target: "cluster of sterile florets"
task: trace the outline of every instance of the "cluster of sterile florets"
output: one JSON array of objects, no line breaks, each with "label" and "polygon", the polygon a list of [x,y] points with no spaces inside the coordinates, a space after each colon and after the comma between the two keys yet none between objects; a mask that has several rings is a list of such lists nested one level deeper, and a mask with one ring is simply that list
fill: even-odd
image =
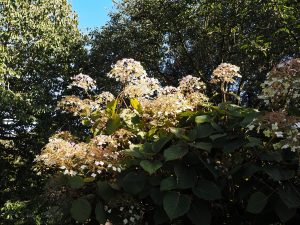
[{"label": "cluster of sterile florets", "polygon": [[288,115],[287,112],[281,112],[269,112],[259,117],[252,122],[248,127],[249,130],[254,130],[259,133],[262,132],[264,136],[273,140],[272,144],[274,149],[289,149],[294,152],[300,150],[300,117],[292,116]]},{"label": "cluster of sterile florets", "polygon": [[241,76],[239,73],[240,68],[238,66],[228,63],[222,63],[213,71],[212,82],[213,83],[232,83],[236,82],[236,78]]},{"label": "cluster of sterile florets", "polygon": [[117,62],[113,67],[111,71],[108,73],[108,77],[115,79],[117,81],[121,82],[122,84],[126,84],[130,82],[134,81],[138,79],[142,79],[146,77],[148,75],[147,74],[140,62],[136,61],[133,59],[126,59],[128,58],[117,61]]},{"label": "cluster of sterile florets", "polygon": [[267,79],[262,85],[262,93],[260,98],[264,100],[265,104],[269,106],[274,110],[287,110],[290,108],[300,108],[300,59],[299,59],[294,59],[288,60],[279,64],[272,69],[267,75]]},{"label": "cluster of sterile florets", "polygon": [[69,88],[74,87],[78,87],[84,89],[86,91],[90,90],[96,87],[96,82],[89,76],[81,73],[71,78],[73,81],[69,86]]},{"label": "cluster of sterile florets", "polygon": [[143,111],[140,115],[148,124],[161,127],[166,125],[173,126],[177,123],[176,116],[183,111],[194,110],[208,101],[208,99],[205,93],[206,86],[199,78],[189,75],[181,79],[178,87],[166,86],[168,87],[162,87],[157,79],[149,77],[139,62],[134,61],[133,59],[124,59],[117,62],[108,76],[117,80],[124,84],[123,92],[125,97],[130,98],[136,98],[140,103]]},{"label": "cluster of sterile florets", "polygon": [[103,92],[99,94],[94,97],[96,103],[99,104],[101,105],[99,106],[105,107],[107,104],[115,99],[115,96],[111,93],[107,91]]},{"label": "cluster of sterile florets", "polygon": [[[122,153],[117,150],[125,146],[123,142],[128,142],[132,136],[127,132],[120,131],[115,135],[97,135],[90,140],[90,142],[81,142],[75,138],[68,132],[60,132],[49,139],[49,143],[44,147],[40,155],[36,157],[36,161],[43,163],[44,166],[49,168],[54,167],[60,169],[64,174],[73,176],[77,175],[81,175],[95,177],[98,175],[105,173],[117,173],[122,171],[122,167],[120,160],[122,157]],[[119,139],[121,137],[124,139]]]},{"label": "cluster of sterile florets", "polygon": [[101,108],[99,103],[91,99],[83,99],[83,100],[76,96],[72,96],[74,95],[70,96],[67,96],[62,98],[62,100],[58,103],[58,107],[61,109],[65,110],[65,111],[73,113],[74,116],[78,116],[85,117],[92,115],[90,114]]}]

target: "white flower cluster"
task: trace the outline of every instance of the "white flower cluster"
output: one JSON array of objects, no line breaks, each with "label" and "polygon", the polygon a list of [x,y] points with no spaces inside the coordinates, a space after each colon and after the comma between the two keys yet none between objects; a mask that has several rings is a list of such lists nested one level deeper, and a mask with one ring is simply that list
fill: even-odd
[{"label": "white flower cluster", "polygon": [[95,96],[95,101],[96,103],[101,105],[102,107],[107,105],[107,104],[115,99],[115,96],[111,93],[106,91],[101,93],[100,94]]},{"label": "white flower cluster", "polygon": [[76,96],[67,96],[63,98],[62,99],[58,104],[58,107],[72,113],[76,116],[86,117],[91,115],[91,113],[99,109],[100,109],[100,104],[97,102],[93,100],[89,99],[85,99],[83,100]]},{"label": "white flower cluster", "polygon": [[[100,135],[95,136],[89,143],[76,141],[71,134],[67,132],[61,132],[50,138],[49,142],[43,149],[40,155],[37,156],[35,160],[42,163],[48,168],[55,167],[61,169],[64,174],[73,176],[78,174],[88,176],[94,177],[105,172],[118,173],[122,171],[122,166],[120,163],[120,158],[123,155],[117,150],[123,145],[126,138],[130,138],[132,136],[125,136],[123,131],[116,134],[118,136]],[[119,137],[125,138],[118,143]]]},{"label": "white flower cluster", "polygon": [[124,91],[125,96],[129,98],[151,98],[161,87],[159,81],[156,79],[154,78],[144,77],[141,79],[133,80],[125,86]]},{"label": "white flower cluster", "polygon": [[108,77],[113,78],[117,81],[121,82],[122,84],[126,84],[136,80],[139,79],[144,79],[147,75],[146,71],[144,69],[140,63],[141,62],[136,61],[133,59],[125,59],[127,58],[120,60],[114,65],[112,70],[109,72]]},{"label": "white flower cluster", "polygon": [[74,81],[68,86],[69,88],[74,87],[78,87],[84,89],[86,91],[92,89],[96,87],[96,82],[89,76],[81,73],[71,78]]},{"label": "white flower cluster", "polygon": [[238,66],[228,63],[222,63],[213,71],[212,82],[213,83],[234,83],[236,77],[241,77],[241,75],[239,73],[240,68]]},{"label": "white flower cluster", "polygon": [[143,117],[150,125],[157,126],[163,126],[169,123],[169,126],[173,126],[177,123],[176,116],[181,112],[194,109],[188,100],[179,92],[173,94],[161,95],[153,100],[145,99],[141,99],[140,102],[143,108]]},{"label": "white flower cluster", "polygon": [[268,73],[266,81],[261,85],[262,89],[262,93],[260,97],[268,105],[274,110],[284,110],[291,107],[298,107],[299,109],[300,103],[300,59],[293,59],[286,61],[279,64],[275,67]]},{"label": "white flower cluster", "polygon": [[[157,79],[148,77],[146,72],[138,61],[137,62],[132,59],[124,59],[117,62],[108,76],[117,80],[124,84],[123,92],[125,97],[138,99],[143,109],[143,114],[141,115],[150,125],[159,126],[163,126],[167,124],[174,126],[176,123],[176,116],[183,111],[194,110],[208,100],[205,94],[206,85],[199,78],[189,75],[181,79],[177,88],[172,86],[162,87]],[[129,117],[123,114],[122,118]],[[128,119],[125,120],[130,123]]]},{"label": "white flower cluster", "polygon": [[255,128],[257,132],[262,131],[265,136],[269,138],[272,138],[273,142],[273,149],[289,149],[292,151],[300,151],[300,117],[290,116],[285,112],[269,112],[262,116],[258,118],[251,123],[248,127],[249,130],[254,130]]},{"label": "white flower cluster", "polygon": [[184,77],[180,80],[178,90],[179,88],[180,92],[184,94],[197,92],[198,91],[202,93],[204,93],[206,89],[206,85],[202,82],[200,78],[194,77],[190,75]]}]

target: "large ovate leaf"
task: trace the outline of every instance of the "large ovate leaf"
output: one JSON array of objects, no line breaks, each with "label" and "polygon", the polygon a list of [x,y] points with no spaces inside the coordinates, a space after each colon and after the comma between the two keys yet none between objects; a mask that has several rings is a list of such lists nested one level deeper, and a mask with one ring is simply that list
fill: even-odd
[{"label": "large ovate leaf", "polygon": [[69,177],[69,183],[71,188],[78,189],[83,187],[85,183],[83,178],[79,176],[72,176],[74,177]]},{"label": "large ovate leaf", "polygon": [[289,208],[280,200],[278,200],[275,207],[275,211],[278,216],[283,223],[284,221],[284,223],[288,221],[296,215],[297,209],[293,208]]},{"label": "large ovate leaf", "polygon": [[189,138],[186,134],[185,135],[186,130],[182,128],[171,127],[170,129],[171,133],[175,135],[178,139],[187,140],[188,142]]},{"label": "large ovate leaf", "polygon": [[152,147],[147,147],[147,145],[145,144],[132,144],[131,146],[130,144],[128,151],[127,149],[127,153],[135,158],[140,159],[146,159],[151,158],[157,153],[150,151]]},{"label": "large ovate leaf", "polygon": [[155,225],[158,225],[167,223],[169,220],[169,218],[166,213],[162,208],[157,207],[155,210],[153,218],[154,220]]},{"label": "large ovate leaf", "polygon": [[193,129],[189,132],[189,139],[193,141],[197,139],[200,139],[208,137],[214,133],[215,131],[211,124],[206,123],[204,124],[199,124]]},{"label": "large ovate leaf", "polygon": [[191,146],[198,149],[204,150],[208,152],[210,152],[212,148],[212,144],[211,143],[203,142],[198,142],[189,144]]},{"label": "large ovate leaf", "polygon": [[265,207],[268,202],[268,197],[264,194],[261,192],[254,192],[250,197],[247,204],[246,210],[251,213],[255,214],[259,214]]},{"label": "large ovate leaf", "polygon": [[163,191],[172,190],[176,188],[177,184],[176,179],[173,177],[170,177],[163,179],[160,184],[160,190]]},{"label": "large ovate leaf", "polygon": [[106,132],[110,135],[114,133],[120,126],[121,125],[121,121],[120,117],[116,114],[114,114],[108,121],[106,127]]},{"label": "large ovate leaf", "polygon": [[206,200],[217,200],[222,198],[222,195],[220,190],[218,186],[213,182],[206,180],[201,180],[197,183],[196,187],[193,188],[193,193],[198,197],[201,199]]},{"label": "large ovate leaf", "polygon": [[169,161],[179,159],[186,155],[188,153],[188,149],[186,148],[181,147],[183,146],[177,145],[172,145],[172,146],[166,149],[165,149],[163,154],[166,161]]},{"label": "large ovate leaf", "polygon": [[281,162],[283,160],[282,153],[279,151],[266,151],[268,152],[264,152],[259,155],[259,157],[261,160],[275,162]]},{"label": "large ovate leaf", "polygon": [[73,200],[70,212],[72,217],[77,221],[81,223],[85,222],[90,216],[92,209],[90,204],[87,200],[83,199],[78,199],[74,201]]},{"label": "large ovate leaf", "polygon": [[163,203],[163,207],[166,213],[171,220],[182,216],[188,212],[190,208],[191,200],[189,196],[181,194],[177,192],[169,192],[164,196]]},{"label": "large ovate leaf", "polygon": [[164,147],[172,138],[171,136],[166,136],[168,137],[163,137],[161,138],[157,141],[153,143],[152,147],[152,151],[156,153],[160,152]]},{"label": "large ovate leaf", "polygon": [[224,143],[223,150],[224,153],[231,153],[243,146],[244,142],[244,140],[242,139],[234,139],[236,140],[231,140],[226,143]]},{"label": "large ovate leaf", "polygon": [[105,224],[106,222],[106,217],[104,209],[104,206],[102,202],[98,202],[95,208],[95,210],[96,220],[101,224]]},{"label": "large ovate leaf", "polygon": [[295,175],[295,171],[293,170],[283,169],[276,167],[267,167],[262,170],[269,175],[273,180],[278,181],[284,180],[288,180],[294,177]]},{"label": "large ovate leaf", "polygon": [[281,188],[278,192],[279,195],[281,199],[285,204],[288,208],[296,208],[300,207],[300,197],[299,190],[298,190],[292,185],[286,185],[286,186]]},{"label": "large ovate leaf", "polygon": [[141,192],[144,188],[146,181],[146,176],[143,174],[138,173],[134,172],[130,172],[123,178],[122,182],[122,186],[126,192],[131,194],[136,195]]},{"label": "large ovate leaf", "polygon": [[150,196],[152,200],[155,205],[162,205],[163,201],[163,192],[161,192],[159,188],[151,188],[150,192]]},{"label": "large ovate leaf", "polygon": [[195,184],[197,179],[197,175],[194,169],[185,165],[181,164],[177,164],[176,166],[175,164],[174,170],[177,177],[177,188],[182,189],[192,188]]},{"label": "large ovate leaf", "polygon": [[211,118],[207,115],[200,115],[202,116],[198,116],[195,118],[195,122],[198,124],[209,122],[211,121]]},{"label": "large ovate leaf", "polygon": [[132,107],[140,113],[142,113],[142,107],[139,101],[135,98],[131,99],[130,98],[130,103]]},{"label": "large ovate leaf", "polygon": [[161,163],[163,162],[157,161],[144,160],[140,162],[140,166],[147,172],[151,175],[157,171],[157,170],[161,168],[163,164]]},{"label": "large ovate leaf", "polygon": [[108,183],[104,181],[98,181],[97,184],[97,193],[103,200],[107,201],[111,200],[114,196],[115,192],[114,191]]},{"label": "large ovate leaf", "polygon": [[191,220],[192,224],[197,225],[210,225],[211,223],[212,216],[208,206],[203,202],[197,201],[193,201],[191,205],[190,209],[187,215],[190,220]]},{"label": "large ovate leaf", "polygon": [[106,111],[109,112],[112,117],[115,115],[116,110],[118,102],[117,98],[116,100],[114,100],[112,101],[107,103]]}]

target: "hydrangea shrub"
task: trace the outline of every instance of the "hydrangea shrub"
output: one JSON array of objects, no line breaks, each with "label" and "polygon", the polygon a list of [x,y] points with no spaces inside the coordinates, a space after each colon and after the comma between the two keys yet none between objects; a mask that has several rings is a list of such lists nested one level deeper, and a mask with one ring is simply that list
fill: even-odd
[{"label": "hydrangea shrub", "polygon": [[[36,160],[40,170],[54,168],[63,176],[67,176],[64,188],[68,187],[74,199],[70,207],[71,216],[79,222],[89,224],[199,224],[203,225],[216,224],[273,224],[297,219],[300,206],[299,163],[299,138],[300,118],[285,109],[288,103],[284,103],[279,111],[261,112],[255,109],[247,108],[230,103],[226,97],[229,92],[229,85],[233,85],[240,76],[238,66],[224,63],[214,70],[211,82],[219,85],[223,95],[223,102],[216,106],[209,102],[209,98],[206,94],[206,86],[199,78],[188,75],[180,80],[178,87],[167,86],[163,87],[157,79],[149,77],[139,62],[129,59],[124,59],[117,62],[108,76],[120,82],[122,88],[116,97],[107,92],[84,99],[74,96],[67,96],[58,104],[62,109],[77,116],[90,130],[88,137],[76,137],[67,131],[61,132],[52,137]],[[83,85],[82,81],[74,79],[72,85],[88,90],[93,85]],[[264,86],[263,95],[267,96],[269,86]]]}]

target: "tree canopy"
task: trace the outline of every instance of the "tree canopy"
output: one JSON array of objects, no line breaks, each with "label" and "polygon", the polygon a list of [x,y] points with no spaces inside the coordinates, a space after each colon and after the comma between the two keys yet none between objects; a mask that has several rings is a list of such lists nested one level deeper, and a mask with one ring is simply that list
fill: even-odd
[{"label": "tree canopy", "polygon": [[237,0],[223,1],[214,1],[208,0],[200,1],[186,0],[180,1],[158,0],[134,0],[132,1],[121,1],[118,5],[118,9],[111,14],[111,19],[105,27],[92,33],[91,66],[91,73],[102,76],[109,71],[110,65],[117,60],[127,57],[142,61],[150,74],[164,79],[166,83],[176,83],[179,78],[188,74],[196,75],[208,83],[212,70],[222,62],[229,62],[240,66],[243,75],[238,90],[243,93],[244,102],[251,105],[257,104],[256,97],[260,90],[259,86],[263,81],[267,72],[277,63],[284,58],[299,56],[299,46],[300,26],[299,15],[300,5],[298,1],[284,1],[280,0],[270,1],[241,1]]}]

